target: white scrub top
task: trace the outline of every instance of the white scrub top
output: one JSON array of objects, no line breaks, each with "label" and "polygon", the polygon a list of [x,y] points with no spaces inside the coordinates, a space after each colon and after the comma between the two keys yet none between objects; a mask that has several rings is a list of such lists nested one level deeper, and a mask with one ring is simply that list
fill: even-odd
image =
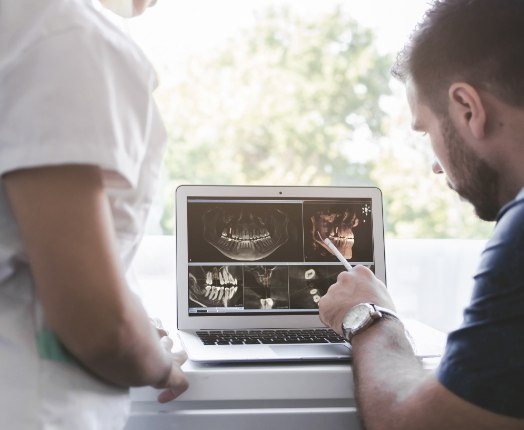
[{"label": "white scrub top", "polygon": [[[110,204],[123,265],[127,269],[141,236],[152,197],[152,192],[159,170],[166,135],[151,94],[156,85],[155,73],[139,48],[99,12],[91,0],[0,0],[0,175],[22,168],[66,164],[90,164],[100,166]],[[32,429],[118,429],[124,426],[129,409],[128,391],[110,386],[85,371],[63,347],[57,338],[48,328],[39,302],[23,245],[0,179],[0,429]]]}]

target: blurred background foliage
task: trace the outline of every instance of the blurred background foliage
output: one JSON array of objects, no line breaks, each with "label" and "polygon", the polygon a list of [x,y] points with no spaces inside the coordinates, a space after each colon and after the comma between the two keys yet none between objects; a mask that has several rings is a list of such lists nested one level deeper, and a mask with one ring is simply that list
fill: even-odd
[{"label": "blurred background foliage", "polygon": [[[173,191],[178,184],[227,184],[377,186],[383,191],[387,237],[435,237],[486,238],[493,226],[477,220],[468,204],[462,202],[446,187],[444,178],[431,174],[432,157],[429,141],[409,131],[410,118],[401,85],[392,81],[389,70],[394,59],[391,55],[378,53],[373,32],[350,17],[341,6],[327,13],[305,18],[289,7],[270,7],[256,15],[255,25],[242,30],[215,49],[189,57],[178,81],[166,79],[156,95],[169,133],[169,143],[165,160],[166,179],[164,183],[165,207],[162,217],[162,228],[167,235],[173,232]],[[158,67],[161,76],[169,74],[169,70]]]}]

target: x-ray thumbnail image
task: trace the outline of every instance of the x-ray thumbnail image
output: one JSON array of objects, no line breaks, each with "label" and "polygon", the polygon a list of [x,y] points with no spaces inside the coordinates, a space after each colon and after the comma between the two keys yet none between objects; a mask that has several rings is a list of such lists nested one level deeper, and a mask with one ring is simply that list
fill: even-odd
[{"label": "x-ray thumbnail image", "polygon": [[225,266],[190,266],[188,275],[189,279],[189,307],[239,307],[243,306],[243,297],[242,266]]},{"label": "x-ray thumbnail image", "polygon": [[344,267],[340,265],[334,266],[304,266],[290,266],[289,271],[290,309],[318,309],[318,303],[323,295],[325,295],[329,287],[337,281],[337,277],[340,272],[344,271]]},{"label": "x-ray thumbnail image", "polygon": [[301,261],[303,257],[302,236],[301,205],[295,204],[230,203],[229,203],[194,203],[188,207],[188,256],[190,262],[213,262],[236,261],[248,262],[263,261]]},{"label": "x-ray thumbnail image", "polygon": [[245,309],[289,309],[288,281],[288,266],[245,266],[244,271],[244,303]]},{"label": "x-ray thumbnail image", "polygon": [[336,260],[323,240],[328,238],[348,261],[373,261],[372,225],[371,218],[371,203],[363,202],[346,204],[336,203],[304,202],[304,248],[306,261],[332,261]]}]

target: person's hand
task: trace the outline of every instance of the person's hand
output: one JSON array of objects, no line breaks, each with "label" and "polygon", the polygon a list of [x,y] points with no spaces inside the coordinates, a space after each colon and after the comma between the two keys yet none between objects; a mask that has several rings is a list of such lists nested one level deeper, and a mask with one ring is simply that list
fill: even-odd
[{"label": "person's hand", "polygon": [[150,322],[155,328],[160,339],[160,344],[170,356],[172,359],[172,363],[169,378],[160,385],[154,388],[167,388],[158,395],[157,400],[161,403],[165,403],[174,399],[187,390],[189,385],[185,376],[180,366],[187,360],[187,354],[182,350],[175,352],[171,352],[174,344],[173,340],[169,337],[169,333],[164,328],[160,319],[156,318],[150,318]]},{"label": "person's hand", "polygon": [[351,271],[346,271],[339,274],[336,283],[331,286],[319,302],[319,315],[321,320],[325,325],[330,327],[339,334],[342,335],[342,323],[345,316],[349,310],[354,306],[361,303],[372,303],[385,308],[395,311],[395,306],[384,284],[374,276],[373,272],[364,266],[359,265],[354,267]]},{"label": "person's hand", "polygon": [[173,359],[170,374],[167,380],[161,387],[154,387],[157,388],[166,388],[158,395],[157,400],[161,403],[166,403],[176,398],[185,391],[186,391],[189,386],[188,382],[180,366],[187,360],[187,354],[183,351],[179,351],[174,353],[170,353]]},{"label": "person's hand", "polygon": [[159,318],[150,318],[150,322],[156,330],[158,335],[160,339],[160,342],[162,346],[167,352],[171,352],[174,344],[173,340],[169,336],[168,330],[165,330],[161,321]]}]

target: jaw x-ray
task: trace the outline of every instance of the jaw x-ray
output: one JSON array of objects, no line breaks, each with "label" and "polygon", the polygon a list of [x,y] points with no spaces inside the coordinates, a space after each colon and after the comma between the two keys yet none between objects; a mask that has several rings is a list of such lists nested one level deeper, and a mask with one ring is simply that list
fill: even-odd
[{"label": "jaw x-ray", "polygon": [[188,209],[188,252],[189,262],[213,262],[219,263],[231,262],[296,261],[303,260],[301,207],[297,205],[274,203],[270,205],[258,203],[237,203],[205,202],[199,204],[191,205]]},{"label": "jaw x-ray", "polygon": [[305,257],[307,261],[326,261],[335,260],[330,250],[324,242],[325,237],[329,239],[347,260],[368,261],[373,260],[372,249],[372,225],[370,221],[371,209],[369,203],[355,204],[330,204],[312,203],[304,206],[304,221]]},{"label": "jaw x-ray", "polygon": [[337,276],[342,270],[341,266],[295,266],[290,268],[289,278],[290,282],[290,307],[298,309],[318,309],[318,303],[323,295],[325,295],[330,285],[336,282]]},{"label": "jaw x-ray", "polygon": [[[321,265],[317,266],[309,265],[304,266],[293,266],[289,268],[290,309],[318,309],[318,304],[321,298],[326,294],[329,287],[337,281],[337,276],[345,269],[340,265]],[[369,268],[374,272],[374,265],[365,265]]]},{"label": "jaw x-ray", "polygon": [[289,308],[288,286],[288,266],[245,266],[244,277],[244,305],[246,309],[285,309]]},{"label": "jaw x-ray", "polygon": [[254,261],[267,257],[288,241],[288,228],[289,218],[285,213],[276,209],[265,211],[245,208],[238,210],[222,207],[216,207],[206,212],[203,216],[204,239],[223,254],[233,260]]},{"label": "jaw x-ray", "polygon": [[192,266],[189,270],[189,300],[190,306],[207,308],[210,307],[237,307],[243,305],[242,278],[242,268],[231,266]]}]

